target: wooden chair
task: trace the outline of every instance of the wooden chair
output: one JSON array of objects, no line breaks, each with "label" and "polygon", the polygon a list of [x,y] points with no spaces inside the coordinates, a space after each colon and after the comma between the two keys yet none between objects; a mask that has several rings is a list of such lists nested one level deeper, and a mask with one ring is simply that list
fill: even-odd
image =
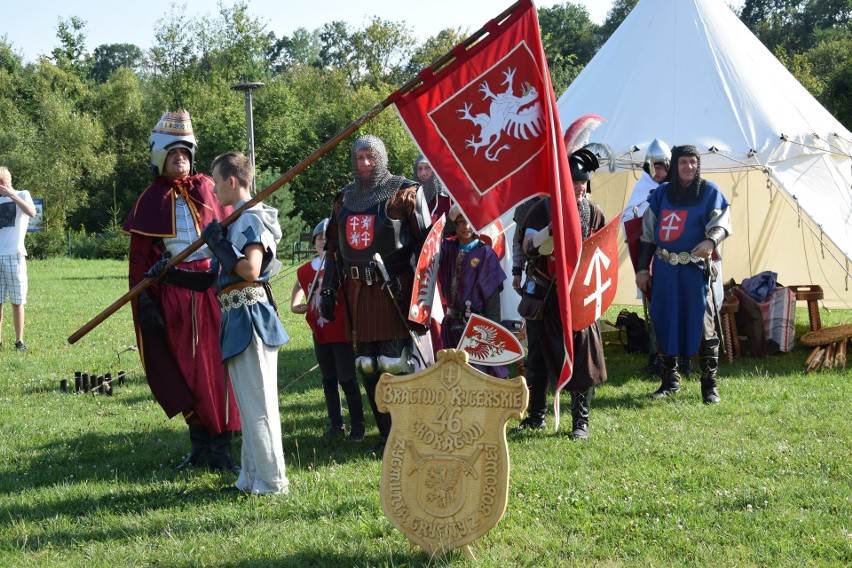
[{"label": "wooden chair", "polygon": [[815,331],[821,328],[821,320],[819,311],[818,300],[824,299],[824,293],[821,287],[817,285],[796,285],[792,286],[788,286],[794,293],[797,301],[807,301],[807,306],[811,331]]},{"label": "wooden chair", "polygon": [[303,256],[305,256],[309,258],[315,255],[316,253],[313,247],[313,242],[312,233],[309,231],[302,231],[298,241],[294,242],[292,246],[291,261],[294,265],[297,261],[301,261]]}]

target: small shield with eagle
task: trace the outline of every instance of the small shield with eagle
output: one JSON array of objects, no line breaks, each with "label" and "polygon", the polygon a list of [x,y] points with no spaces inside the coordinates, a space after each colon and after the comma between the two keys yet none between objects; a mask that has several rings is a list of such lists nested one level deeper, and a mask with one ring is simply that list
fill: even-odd
[{"label": "small shield with eagle", "polygon": [[505,426],[509,419],[519,419],[528,405],[529,394],[524,378],[496,379],[469,366],[467,354],[459,349],[439,350],[436,364],[423,371],[403,376],[383,374],[376,388],[376,401],[379,411],[391,413],[392,423],[382,462],[381,495],[382,509],[393,525],[415,543],[432,555],[460,548],[469,553],[469,544],[493,528],[505,512],[508,494],[509,460]]},{"label": "small shield with eagle", "polygon": [[515,335],[509,330],[493,321],[476,314],[471,314],[457,348],[467,353],[472,363],[488,366],[497,366],[508,365],[523,358],[524,354],[523,347]]}]

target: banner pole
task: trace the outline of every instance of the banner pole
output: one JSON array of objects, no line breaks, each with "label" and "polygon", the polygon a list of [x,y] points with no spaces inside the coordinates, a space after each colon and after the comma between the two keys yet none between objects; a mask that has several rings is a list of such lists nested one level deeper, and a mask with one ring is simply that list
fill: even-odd
[{"label": "banner pole", "polygon": [[[261,202],[287,183],[321,157],[333,149],[364,124],[372,119],[402,96],[420,86],[421,82],[420,77],[415,77],[407,83],[346,127],[320,147],[272,183],[265,189],[221,221],[221,227],[227,227],[246,209],[252,207]],[[159,275],[142,280],[126,293],[68,337],[68,343],[74,344],[123,306],[159,279]],[[164,268],[163,273],[180,263],[191,254],[205,244],[203,239],[199,238],[173,257]],[[438,72],[456,57],[453,49],[426,69]],[[468,49],[489,32],[485,25],[458,46]],[[498,23],[510,16],[525,0],[519,0],[494,19]]]}]

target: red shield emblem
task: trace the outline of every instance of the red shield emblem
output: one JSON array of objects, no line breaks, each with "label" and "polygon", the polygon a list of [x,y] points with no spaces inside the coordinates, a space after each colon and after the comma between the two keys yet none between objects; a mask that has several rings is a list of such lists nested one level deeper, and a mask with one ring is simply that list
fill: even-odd
[{"label": "red shield emblem", "polygon": [[488,319],[472,313],[457,348],[468,353],[469,362],[487,366],[507,365],[523,358],[524,354],[522,346],[514,334],[504,327]]},{"label": "red shield emblem", "polygon": [[688,212],[687,210],[671,210],[663,209],[659,223],[658,236],[662,242],[669,242],[677,240],[683,232]]},{"label": "red shield emblem", "polygon": [[432,111],[428,115],[439,135],[450,150],[475,191],[482,197],[495,186],[515,174],[541,152],[546,141],[542,97],[546,91],[541,82],[541,75],[536,59],[525,41],[521,41],[503,57]]},{"label": "red shield emblem", "polygon": [[374,231],[375,215],[364,214],[362,215],[352,215],[348,216],[346,224],[346,235],[348,243],[353,249],[360,250],[366,249],[372,244],[374,236]]},{"label": "red shield emblem", "polygon": [[616,294],[618,278],[618,262],[617,237],[619,218],[615,216],[605,227],[584,241],[580,260],[570,293],[572,312],[572,329],[578,331],[593,324],[611,304]]},{"label": "red shield emblem", "polygon": [[445,215],[442,214],[438,220],[432,226],[419,256],[415,274],[416,276],[412,291],[409,312],[409,320],[418,323],[427,325],[430,318],[435,292],[438,267],[440,259],[440,250],[443,237],[443,231],[445,223]]}]

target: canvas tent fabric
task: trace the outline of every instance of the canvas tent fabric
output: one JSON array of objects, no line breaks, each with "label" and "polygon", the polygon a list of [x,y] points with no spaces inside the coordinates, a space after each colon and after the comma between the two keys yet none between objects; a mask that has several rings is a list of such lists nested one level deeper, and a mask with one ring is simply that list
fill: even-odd
[{"label": "canvas tent fabric", "polygon": [[[722,245],[724,278],[738,281],[768,269],[778,273],[778,282],[785,285],[819,285],[825,290],[824,307],[852,309],[852,134],[809,94],[721,0],[641,0],[557,102],[563,126],[584,114],[597,114],[608,120],[591,133],[590,141],[610,145],[616,158],[613,173],[602,167],[592,180],[592,198],[603,207],[607,217],[621,214],[639,177],[646,147],[657,137],[670,145],[695,144],[701,152],[702,176],[717,183],[731,202],[734,234]],[[636,303],[633,269],[622,242],[617,303]]]}]

